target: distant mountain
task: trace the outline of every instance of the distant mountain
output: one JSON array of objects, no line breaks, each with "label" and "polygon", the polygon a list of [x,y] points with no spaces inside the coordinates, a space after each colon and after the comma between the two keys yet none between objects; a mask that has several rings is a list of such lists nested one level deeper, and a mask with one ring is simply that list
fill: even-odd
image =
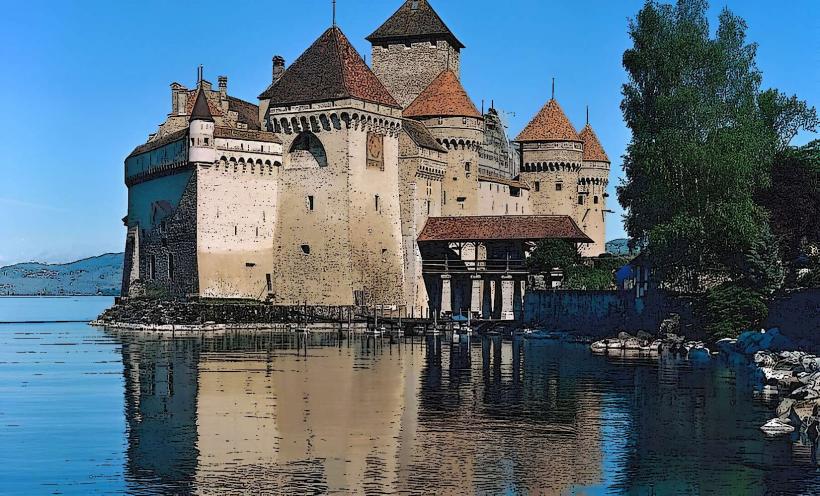
[{"label": "distant mountain", "polygon": [[606,252],[613,255],[618,256],[636,255],[640,253],[640,249],[636,249],[631,252],[628,246],[628,239],[624,238],[620,238],[609,241],[605,244]]},{"label": "distant mountain", "polygon": [[62,264],[46,264],[33,262],[16,264],[0,268],[0,295],[14,295],[23,296],[36,295],[49,296],[72,295],[119,295],[121,284],[124,253],[113,253]]}]

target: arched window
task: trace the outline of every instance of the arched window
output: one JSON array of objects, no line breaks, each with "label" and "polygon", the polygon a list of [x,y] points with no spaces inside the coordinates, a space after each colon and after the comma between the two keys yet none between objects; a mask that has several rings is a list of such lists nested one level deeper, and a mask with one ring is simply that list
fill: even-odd
[{"label": "arched window", "polygon": [[299,134],[294,141],[289,152],[290,168],[306,168],[325,167],[328,165],[326,152],[320,140],[311,131],[306,131]]}]

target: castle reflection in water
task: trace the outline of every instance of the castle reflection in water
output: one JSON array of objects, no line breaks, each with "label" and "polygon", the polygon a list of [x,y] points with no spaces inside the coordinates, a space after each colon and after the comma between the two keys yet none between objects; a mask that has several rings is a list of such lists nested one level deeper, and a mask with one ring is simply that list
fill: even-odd
[{"label": "castle reflection in water", "polygon": [[356,336],[341,341],[336,333],[312,333],[306,349],[297,334],[246,332],[168,337],[107,331],[120,345],[124,364],[126,435],[125,479],[132,494],[537,494],[817,494],[820,478],[809,472],[808,451],[785,439],[767,440],[757,429],[770,413],[770,407],[753,398],[751,379],[724,366],[696,366],[672,359],[618,359],[591,355],[584,345],[485,336],[454,347],[445,336],[401,340]]},{"label": "castle reflection in water", "polygon": [[254,493],[419,493],[457,494],[514,490],[554,494],[602,484],[602,454],[601,397],[592,383],[585,384],[583,368],[589,357],[583,349],[530,348],[523,340],[502,343],[500,337],[477,338],[473,345],[451,345],[447,338],[431,337],[394,341],[355,336],[341,341],[336,334],[312,334],[306,352],[299,353],[296,334],[231,332],[207,337],[160,337],[156,335],[118,334],[124,360],[128,449],[126,470],[128,481],[142,492]]}]

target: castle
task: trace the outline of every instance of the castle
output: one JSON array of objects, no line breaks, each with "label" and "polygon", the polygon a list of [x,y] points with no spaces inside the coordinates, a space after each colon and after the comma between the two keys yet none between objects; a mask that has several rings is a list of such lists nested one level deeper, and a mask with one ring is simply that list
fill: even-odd
[{"label": "castle", "polygon": [[385,305],[416,317],[468,310],[485,317],[512,318],[520,308],[527,273],[525,260],[537,240],[554,237],[578,243],[586,257],[603,254],[609,160],[589,123],[578,133],[553,97],[513,141],[509,141],[498,110],[479,111],[459,80],[462,45],[426,0],[408,0],[367,39],[373,46],[370,68],[336,25],[328,29],[288,67],[280,56],[273,57],[272,81],[253,104],[228,95],[228,78],[219,76],[217,89],[200,75],[193,90],[175,82],[171,86],[172,108],[164,124],[125,159],[125,181],[128,188],[126,255],[122,294],[126,297],[151,288],[175,296],[268,300],[274,304],[330,306]]}]

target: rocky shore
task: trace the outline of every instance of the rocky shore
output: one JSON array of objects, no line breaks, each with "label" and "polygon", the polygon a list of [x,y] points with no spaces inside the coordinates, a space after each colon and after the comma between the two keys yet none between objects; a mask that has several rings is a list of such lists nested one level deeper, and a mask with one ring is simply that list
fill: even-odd
[{"label": "rocky shore", "polygon": [[760,427],[768,435],[790,435],[816,447],[820,433],[820,356],[801,351],[795,351],[800,345],[781,333],[779,329],[743,332],[737,339],[724,339],[715,343],[715,351],[710,351],[703,342],[687,340],[683,337],[672,333],[660,334],[664,337],[657,337],[645,332],[639,332],[634,336],[624,332],[613,338],[596,341],[589,346],[594,353],[618,354],[627,352],[657,354],[670,354],[674,356],[704,361],[720,359],[732,365],[751,368],[761,393],[766,396],[781,398],[773,418]]}]

